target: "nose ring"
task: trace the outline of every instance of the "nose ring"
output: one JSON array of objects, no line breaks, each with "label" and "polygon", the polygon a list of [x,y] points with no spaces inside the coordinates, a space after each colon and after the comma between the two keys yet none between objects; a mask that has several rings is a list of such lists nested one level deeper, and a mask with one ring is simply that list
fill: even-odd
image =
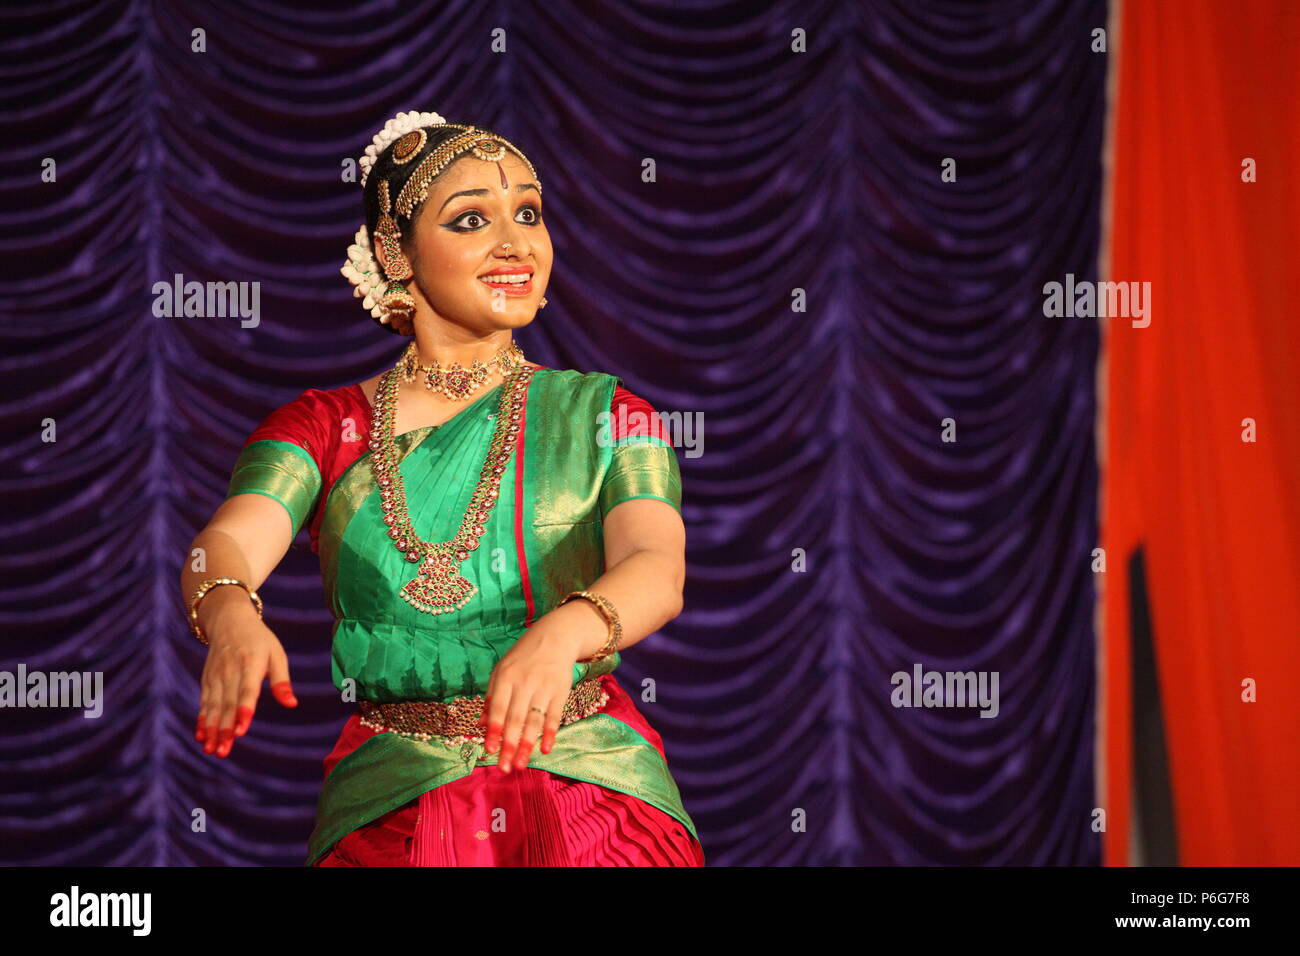
[{"label": "nose ring", "polygon": [[503,248],[508,250],[511,246],[511,243],[507,242],[506,242],[502,244]]}]

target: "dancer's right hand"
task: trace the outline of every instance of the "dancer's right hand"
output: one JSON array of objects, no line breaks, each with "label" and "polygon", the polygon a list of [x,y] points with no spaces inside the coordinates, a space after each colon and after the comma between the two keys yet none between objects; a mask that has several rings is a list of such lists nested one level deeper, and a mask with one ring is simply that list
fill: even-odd
[{"label": "dancer's right hand", "polygon": [[264,679],[270,678],[272,695],[285,707],[296,707],[298,702],[292,691],[287,656],[281,643],[244,597],[247,613],[241,611],[221,616],[205,633],[209,641],[209,649],[201,681],[201,700],[195,739],[205,744],[203,752],[225,758],[230,753],[234,738],[247,733]]}]

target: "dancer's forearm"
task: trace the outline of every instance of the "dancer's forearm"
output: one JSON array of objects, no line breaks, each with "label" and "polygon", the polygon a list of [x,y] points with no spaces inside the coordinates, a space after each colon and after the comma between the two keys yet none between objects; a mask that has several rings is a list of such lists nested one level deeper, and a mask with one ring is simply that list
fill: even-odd
[{"label": "dancer's forearm", "polygon": [[[683,574],[680,559],[662,551],[648,549],[633,552],[590,584],[587,589],[606,597],[617,611],[622,629],[622,637],[617,650],[622,651],[646,638],[679,615],[682,609]],[[563,634],[571,641],[575,661],[587,659],[607,644],[609,629],[604,617],[589,600],[575,599],[552,611],[547,617],[554,615],[563,623]]]}]

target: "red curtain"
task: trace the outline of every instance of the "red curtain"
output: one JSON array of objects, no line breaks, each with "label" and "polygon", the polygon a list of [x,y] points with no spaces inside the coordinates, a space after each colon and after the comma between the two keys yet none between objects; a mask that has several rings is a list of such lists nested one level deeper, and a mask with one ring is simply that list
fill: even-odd
[{"label": "red curtain", "polygon": [[[1290,0],[1124,0],[1110,26],[1113,85],[1108,254],[1102,248],[1107,280],[1151,282],[1150,326],[1136,329],[1129,318],[1104,319],[1103,536],[1107,564],[1103,579],[1102,671],[1104,852],[1108,865],[1128,863],[1132,761],[1128,557],[1144,547],[1156,664],[1163,707],[1180,862],[1184,865],[1294,865],[1300,862],[1297,803],[1300,540],[1300,415],[1297,410],[1297,284],[1300,280],[1300,108],[1300,5]],[[1242,181],[1245,160],[1254,160],[1256,182]],[[1254,421],[1256,441],[1242,441],[1246,418]],[[1257,701],[1243,702],[1244,682],[1254,682]]]}]

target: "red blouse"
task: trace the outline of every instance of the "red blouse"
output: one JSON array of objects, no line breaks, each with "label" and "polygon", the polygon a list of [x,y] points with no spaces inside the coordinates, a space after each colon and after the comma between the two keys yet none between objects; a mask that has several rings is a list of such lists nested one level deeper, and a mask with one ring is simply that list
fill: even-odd
[{"label": "red blouse", "polygon": [[[310,454],[321,476],[321,492],[308,524],[312,552],[318,553],[318,540],[324,509],[320,505],[337,479],[368,450],[373,409],[360,384],[354,384],[334,389],[308,389],[290,402],[271,412],[248,437],[243,447],[262,440],[277,440],[296,444]],[[613,440],[648,434],[669,441],[656,411],[650,403],[618,385],[612,397],[610,427]]]}]

